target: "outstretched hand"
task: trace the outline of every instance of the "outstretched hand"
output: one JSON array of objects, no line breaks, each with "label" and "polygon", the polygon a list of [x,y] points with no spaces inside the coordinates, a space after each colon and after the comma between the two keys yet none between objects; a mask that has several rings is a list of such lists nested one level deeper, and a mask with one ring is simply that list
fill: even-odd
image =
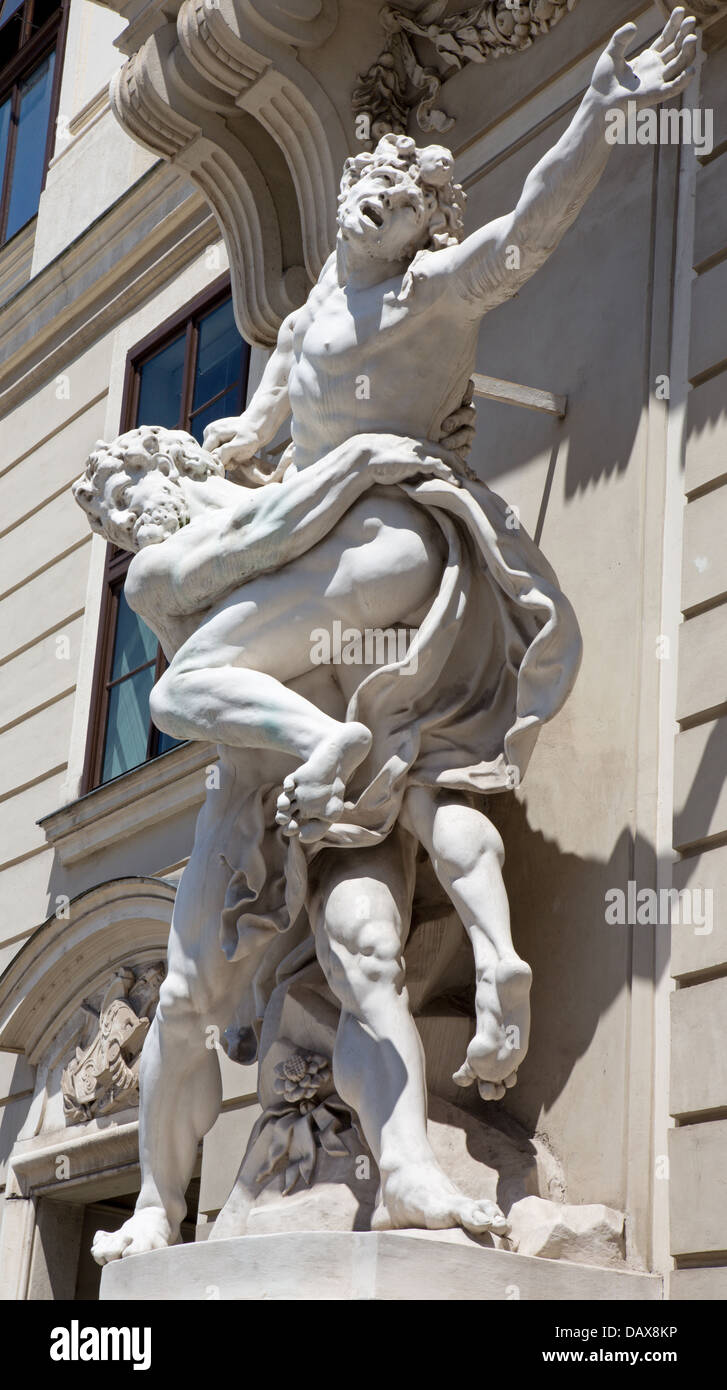
[{"label": "outstretched hand", "polygon": [[695,71],[694,64],[697,50],[696,19],[687,15],[684,7],[676,7],[663,30],[651,46],[629,61],[625,57],[626,50],[636,31],[636,25],[630,23],[623,26],[614,34],[607,48],[597,63],[590,88],[607,107],[616,107],[634,100],[640,108],[660,103],[677,95],[687,87]]}]

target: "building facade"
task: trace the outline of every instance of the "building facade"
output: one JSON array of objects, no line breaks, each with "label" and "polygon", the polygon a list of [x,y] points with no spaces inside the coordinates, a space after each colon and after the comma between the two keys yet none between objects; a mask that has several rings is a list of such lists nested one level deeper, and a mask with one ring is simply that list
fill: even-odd
[{"label": "building facade", "polygon": [[[112,0],[6,0],[0,11],[0,671],[0,1188],[0,1286],[5,1299],[96,1298],[99,1274],[88,1253],[94,1229],[122,1224],[138,1191],[136,1064],[161,981],[174,896],[216,754],[210,745],[175,743],[152,728],[147,699],[164,657],[122,595],[127,558],[91,534],[69,491],[94,443],[144,422],[202,431],[209,421],[239,412],[256,386],[282,317],[303,298],[334,243],[337,182],[344,158],[393,120],[423,142],[447,141],[468,196],[468,229],[514,205],[526,173],[566,127],[609,35],[627,20],[637,24],[636,46],[652,40],[673,4],[619,0],[537,0],[476,6],[480,26],[447,24],[464,6],[400,5],[385,29],[377,0]],[[568,1202],[603,1202],[626,1213],[628,1264],[663,1276],[668,1298],[719,1298],[727,1295],[727,1062],[722,1040],[727,1002],[727,551],[727,4],[701,0],[699,74],[681,101],[681,117],[654,139],[626,137],[577,223],[539,277],[484,322],[478,358],[478,428],[470,465],[510,503],[553,564],[584,631],[585,663],[567,709],[542,735],[524,785],[491,809],[505,839],[515,941],[535,973],[532,1050],[504,1104],[528,1133],[545,1137],[564,1174]],[[219,1046],[224,1111],[204,1142],[190,1191],[186,1239],[202,1239],[229,1192],[257,1112],[254,1068],[232,1062]]]}]

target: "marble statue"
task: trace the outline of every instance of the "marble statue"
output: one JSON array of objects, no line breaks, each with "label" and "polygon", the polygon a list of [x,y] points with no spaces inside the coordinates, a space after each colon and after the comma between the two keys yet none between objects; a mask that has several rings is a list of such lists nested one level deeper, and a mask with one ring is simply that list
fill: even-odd
[{"label": "marble statue", "polygon": [[[514,951],[502,874],[503,846],[482,799],[520,783],[542,724],[557,714],[572,689],[581,655],[577,620],[549,565],[505,503],[476,479],[463,458],[472,435],[467,396],[481,318],[517,292],[551,254],[593,190],[607,162],[606,112],[634,101],[641,107],[676,96],[689,82],[696,49],[693,21],[676,9],[658,39],[629,63],[625,55],[636,26],[615,33],[567,130],[529,175],[514,211],[463,237],[463,198],[448,150],[393,133],[346,163],[341,186],[337,243],[306,303],[285,321],[259,386],[243,416],[209,425],[202,448],[184,432],[143,427],[97,447],[74,491],[96,531],[132,552],[126,599],[158,636],[169,663],[150,697],[154,723],[173,737],[217,743],[220,775],[209,788],[174,910],[166,978],[142,1055],[140,1127],[142,1189],[135,1213],[117,1233],[98,1233],[93,1252],[100,1263],[177,1241],[198,1144],[219,1114],[221,1089],[209,1028],[233,1038],[232,1056],[251,1059],[276,992],[299,971],[318,971],[317,995],[335,1003],[335,1044],[329,1059],[310,1030],[276,1066],[274,1090],[311,1134],[312,1116],[335,1153],[342,1106],[352,1114],[379,1170],[373,1228],[448,1227],[504,1235],[509,1223],[492,1199],[464,1194],[442,1170],[429,1141],[422,1047],[410,1008],[404,962],[418,856],[424,852],[472,942],[477,1027],[454,1079],[489,1102],[513,1086],[528,1044],[530,969]],[[271,1168],[285,1150],[294,1178],[309,1160],[291,1158],[292,1124],[277,1110]],[[336,625],[344,638],[338,663],[315,660],[313,636]],[[290,416],[293,440],[276,466],[263,452]],[[370,636],[389,631],[407,636],[379,662]]]}]

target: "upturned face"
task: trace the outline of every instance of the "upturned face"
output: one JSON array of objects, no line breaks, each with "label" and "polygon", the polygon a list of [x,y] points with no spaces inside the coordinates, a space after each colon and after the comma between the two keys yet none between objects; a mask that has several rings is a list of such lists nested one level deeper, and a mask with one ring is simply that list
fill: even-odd
[{"label": "upturned face", "polygon": [[120,461],[118,472],[109,475],[104,486],[101,502],[104,531],[110,541],[126,549],[137,551],[149,545],[161,543],[189,521],[189,510],[178,476],[170,477],[161,465],[152,469],[136,469]]},{"label": "upturned face", "polygon": [[410,257],[427,243],[432,198],[406,172],[392,167],[373,167],[355,183],[340,205],[338,219],[340,233],[350,253],[357,257],[381,260],[394,263]]}]

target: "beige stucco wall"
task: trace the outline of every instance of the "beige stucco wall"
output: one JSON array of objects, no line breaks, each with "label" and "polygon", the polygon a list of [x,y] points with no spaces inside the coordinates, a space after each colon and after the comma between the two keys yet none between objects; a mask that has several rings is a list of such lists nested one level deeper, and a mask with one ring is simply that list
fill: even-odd
[{"label": "beige stucco wall", "polygon": [[678,714],[681,729],[676,738],[674,843],[683,853],[674,875],[677,887],[712,893],[713,931],[705,934],[683,926],[674,932],[672,969],[678,987],[672,996],[671,1108],[678,1121],[670,1136],[671,1249],[678,1267],[672,1278],[673,1297],[695,1299],[725,1297],[724,1263],[727,1256],[727,1071],[724,1039],[727,1020],[727,855],[723,844],[727,830],[727,732],[724,652],[727,648],[727,582],[725,536],[727,493],[727,94],[727,45],[710,55],[702,77],[702,101],[715,110],[715,150],[697,170],[692,330],[689,357],[690,392],[685,427],[686,439],[684,485],[686,499],[681,602],[686,617],[680,632]]}]

